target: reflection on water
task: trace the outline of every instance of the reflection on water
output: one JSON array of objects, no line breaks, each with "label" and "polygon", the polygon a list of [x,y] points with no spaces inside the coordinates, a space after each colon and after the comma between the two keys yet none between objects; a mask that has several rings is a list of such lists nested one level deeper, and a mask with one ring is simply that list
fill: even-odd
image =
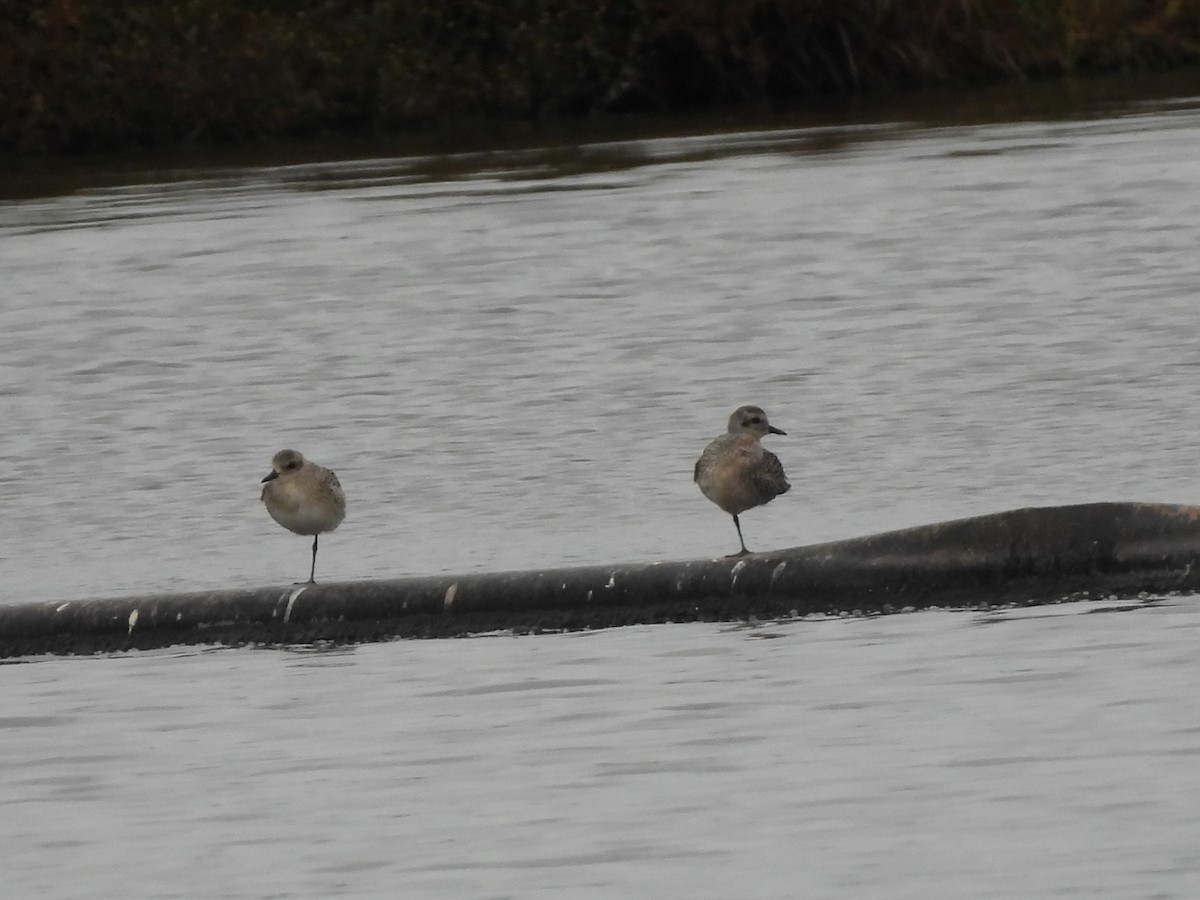
[{"label": "reflection on water", "polygon": [[[742,522],[752,547],[788,546],[1035,503],[1195,499],[1196,285],[1200,280],[1200,104],[1186,101],[1079,119],[930,128],[891,124],[625,140],[552,150],[211,171],[0,204],[1,602],[287,582],[306,574],[309,542],[278,530],[258,503],[259,480],[275,450],[292,445],[336,468],[350,500],[345,525],[321,542],[321,570],[332,579],[725,554],[734,548],[729,523],[690,483],[693,460],[739,403],[759,402],[790,435],[771,440],[795,488]],[[1196,604],[1180,599],[1081,616],[1084,606],[976,615],[941,613],[758,626],[673,626],[554,637],[395,643],[334,652],[174,651],[0,666],[1,837],[12,896],[244,897],[470,897],[1182,897],[1195,895]]]},{"label": "reflection on water", "polygon": [[[930,612],[877,619],[816,619],[746,628],[699,625],[638,627],[572,635],[383,643],[332,654],[255,651],[132,654],[108,659],[52,659],[6,668],[1,712],[34,707],[61,711],[0,727],[7,776],[0,788],[0,837],[7,851],[6,890],[16,897],[396,897],[504,897],[804,897],[1110,898],[1191,896],[1197,883],[1195,762],[1200,752],[1194,638],[1200,606],[1186,599],[1103,616],[1085,615],[1083,605],[989,614],[986,628],[970,613]],[[112,847],[137,847],[135,861]]]},{"label": "reflection on water", "polygon": [[829,132],[790,129],[577,146],[565,173],[549,153],[464,154],[455,178],[438,177],[430,159],[380,159],[247,170],[158,184],[106,188],[0,205],[5,292],[0,300],[0,389],[7,425],[0,456],[6,527],[1,549],[6,601],[285,582],[303,576],[307,544],[274,528],[257,500],[258,480],[275,450],[292,445],[334,467],[348,490],[349,516],[321,553],[327,579],[709,555],[731,550],[729,522],[699,495],[690,479],[693,459],[739,403],[758,402],[791,436],[772,440],[796,487],[785,499],[745,516],[751,546],[788,546],[1024,505],[1114,499],[1189,501],[1193,476],[1197,256],[1199,104],[1179,103],[1117,117],[924,130],[895,124],[840,128],[835,148],[813,149]]}]

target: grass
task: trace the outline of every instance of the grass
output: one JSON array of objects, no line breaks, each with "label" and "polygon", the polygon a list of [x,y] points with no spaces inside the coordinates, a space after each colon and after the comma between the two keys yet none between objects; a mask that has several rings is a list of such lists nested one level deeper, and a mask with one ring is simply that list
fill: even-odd
[{"label": "grass", "polygon": [[1200,0],[555,0],[110,0],[0,0],[0,152],[11,155],[107,150],[184,143],[208,144],[311,135],[395,133],[422,123],[471,116],[529,119],[646,110],[696,110],[734,103],[786,101],[931,86],[1047,78],[1076,73],[1162,70],[1200,61]]}]

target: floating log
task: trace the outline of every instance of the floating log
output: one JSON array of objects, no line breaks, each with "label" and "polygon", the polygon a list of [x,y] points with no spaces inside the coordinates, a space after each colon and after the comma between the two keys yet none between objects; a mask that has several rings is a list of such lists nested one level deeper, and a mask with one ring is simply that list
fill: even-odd
[{"label": "floating log", "polygon": [[1072,506],[1022,509],[804,547],[727,558],[381,580],[0,606],[0,658],[45,653],[84,653],[161,647],[179,643],[246,644],[302,644],[448,636],[499,630],[533,631],[582,629],[639,623],[734,620],[815,614],[880,613],[937,606],[983,607],[1136,594],[1195,591],[1200,583],[1200,506],[1126,503],[1097,503]]}]

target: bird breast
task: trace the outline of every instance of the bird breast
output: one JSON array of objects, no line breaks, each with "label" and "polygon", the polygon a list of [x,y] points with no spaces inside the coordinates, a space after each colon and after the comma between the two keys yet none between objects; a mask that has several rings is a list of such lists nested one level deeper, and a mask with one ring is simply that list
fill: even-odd
[{"label": "bird breast", "polygon": [[297,534],[312,535],[335,530],[344,518],[345,512],[344,501],[330,485],[317,481],[281,478],[268,483],[262,493],[262,499],[270,515],[278,524]]},{"label": "bird breast", "polygon": [[697,465],[696,482],[705,496],[726,512],[734,515],[770,501],[779,491],[765,491],[762,479],[754,477],[766,462],[766,452],[754,436],[731,436],[714,440],[705,451]]}]

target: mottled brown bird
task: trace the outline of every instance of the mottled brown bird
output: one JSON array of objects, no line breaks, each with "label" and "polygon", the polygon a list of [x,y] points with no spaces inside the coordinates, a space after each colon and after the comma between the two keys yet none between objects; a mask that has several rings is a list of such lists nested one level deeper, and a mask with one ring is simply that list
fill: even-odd
[{"label": "mottled brown bird", "polygon": [[706,497],[732,516],[741,546],[738,556],[748,554],[740,526],[739,513],[766,504],[776,497],[791,489],[779,459],[761,445],[760,439],[767,434],[786,435],[784,431],[771,425],[764,411],[759,406],[741,406],[730,416],[726,433],[709,443],[695,465],[694,480]]}]

